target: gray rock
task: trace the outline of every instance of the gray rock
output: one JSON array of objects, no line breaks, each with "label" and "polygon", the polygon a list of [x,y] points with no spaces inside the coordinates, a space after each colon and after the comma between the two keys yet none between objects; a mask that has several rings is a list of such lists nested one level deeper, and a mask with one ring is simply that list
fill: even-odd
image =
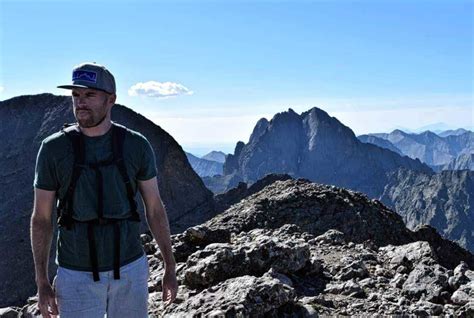
[{"label": "gray rock", "polygon": [[357,284],[354,280],[350,280],[345,282],[337,284],[328,284],[326,287],[325,292],[336,294],[348,295],[354,297],[361,298],[366,297],[366,295],[364,291],[358,283]]},{"label": "gray rock", "polygon": [[369,275],[367,269],[362,261],[358,260],[352,262],[348,265],[342,268],[339,272],[335,277],[335,279],[344,281],[355,278],[365,278]]},{"label": "gray rock", "polygon": [[406,274],[397,273],[394,277],[390,282],[390,285],[397,288],[402,288],[404,284],[408,277],[408,275]]},{"label": "gray rock", "polygon": [[474,317],[474,300],[471,298],[469,302],[462,307],[458,309],[455,313],[456,316],[459,317]]},{"label": "gray rock", "polygon": [[373,275],[380,276],[388,278],[392,278],[393,276],[393,275],[392,271],[385,269],[382,265],[378,264],[377,264]]},{"label": "gray rock", "polygon": [[470,281],[467,283],[462,285],[453,293],[451,297],[451,301],[455,304],[460,305],[464,305],[468,303],[469,301],[474,300],[474,281]]},{"label": "gray rock", "polygon": [[[250,274],[260,275],[272,268],[277,272],[286,273],[301,270],[309,260],[310,254],[308,244],[296,235],[286,235],[281,231],[277,231],[256,229],[246,233],[242,233],[234,237],[231,243],[215,243],[208,245],[202,250],[196,252],[188,258],[184,281],[184,283],[192,288],[201,287],[207,287],[229,278]],[[283,232],[290,227],[285,226]]]},{"label": "gray rock", "polygon": [[442,303],[441,293],[447,288],[448,284],[447,282],[448,278],[446,274],[445,275],[446,270],[437,264],[434,266],[430,266],[423,264],[418,264],[409,275],[403,286],[403,294],[410,298],[418,299],[423,295],[428,302],[438,302]]},{"label": "gray rock", "polygon": [[465,274],[469,271],[468,265],[464,262],[462,262],[454,269],[453,274],[453,276],[449,277],[448,283],[452,289],[456,290],[462,285],[467,283],[472,280]]},{"label": "gray rock", "polygon": [[442,305],[433,303],[428,301],[420,301],[410,306],[410,312],[416,315],[423,316],[428,316],[437,315],[435,316],[442,314],[444,308]]},{"label": "gray rock", "polygon": [[211,314],[228,316],[261,316],[278,308],[294,301],[295,293],[293,289],[287,285],[283,284],[276,279],[265,277],[257,277],[245,275],[240,277],[229,279],[186,299],[186,300],[179,304],[173,304],[163,311],[163,315],[168,316],[178,315],[207,316]]},{"label": "gray rock", "polygon": [[462,290],[456,290],[451,297],[451,301],[455,304],[458,305],[464,305],[468,303],[472,298],[467,293]]},{"label": "gray rock", "polygon": [[29,304],[22,308],[21,313],[21,317],[24,318],[38,318],[42,317],[42,316],[38,308],[36,303],[32,304]]},{"label": "gray rock", "polygon": [[11,307],[8,307],[4,308],[0,308],[0,318],[14,318],[18,317],[19,311],[18,309]]},{"label": "gray rock", "polygon": [[346,243],[346,241],[343,233],[337,230],[331,229],[329,230],[323,234],[316,237],[315,240],[316,242],[321,243],[335,245],[341,245]]},{"label": "gray rock", "polygon": [[392,269],[394,269],[403,266],[408,268],[412,268],[416,265],[424,261],[432,261],[435,257],[430,246],[428,242],[419,241],[399,246],[388,245],[379,249],[379,253],[385,254],[386,260],[387,258]]}]

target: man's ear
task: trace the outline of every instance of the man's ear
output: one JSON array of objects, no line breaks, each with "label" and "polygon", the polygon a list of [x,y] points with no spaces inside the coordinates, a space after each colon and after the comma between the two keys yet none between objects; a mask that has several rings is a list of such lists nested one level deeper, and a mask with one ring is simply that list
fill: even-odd
[{"label": "man's ear", "polygon": [[109,102],[113,104],[111,105],[115,104],[116,100],[116,96],[117,98],[116,94],[110,94],[109,97]]}]

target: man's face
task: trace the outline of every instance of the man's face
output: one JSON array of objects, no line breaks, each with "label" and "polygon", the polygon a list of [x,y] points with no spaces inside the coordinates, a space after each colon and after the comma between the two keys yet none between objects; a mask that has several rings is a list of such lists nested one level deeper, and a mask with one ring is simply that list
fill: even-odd
[{"label": "man's face", "polygon": [[100,90],[85,88],[74,88],[72,91],[73,109],[74,115],[80,127],[85,128],[91,128],[97,126],[106,118],[115,102],[115,94],[109,94]]}]

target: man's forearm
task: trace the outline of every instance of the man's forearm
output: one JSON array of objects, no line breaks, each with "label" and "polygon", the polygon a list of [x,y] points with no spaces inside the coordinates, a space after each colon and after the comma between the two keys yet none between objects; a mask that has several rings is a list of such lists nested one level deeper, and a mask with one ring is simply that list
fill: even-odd
[{"label": "man's forearm", "polygon": [[170,236],[170,231],[169,224],[165,209],[161,203],[160,205],[151,209],[154,209],[146,212],[147,221],[153,236],[155,239],[158,245],[165,264],[165,268],[173,270],[175,269],[175,260],[172,251]]},{"label": "man's forearm", "polygon": [[48,275],[48,271],[49,255],[52,241],[53,233],[53,226],[50,220],[40,219],[33,216],[31,220],[31,241],[34,261],[35,265],[36,281],[37,285],[47,282],[49,282]]}]

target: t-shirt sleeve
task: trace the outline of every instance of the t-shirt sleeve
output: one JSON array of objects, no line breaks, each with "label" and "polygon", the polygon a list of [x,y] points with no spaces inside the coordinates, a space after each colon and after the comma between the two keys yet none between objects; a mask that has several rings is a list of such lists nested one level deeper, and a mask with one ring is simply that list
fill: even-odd
[{"label": "t-shirt sleeve", "polygon": [[144,139],[144,143],[142,155],[141,160],[141,164],[137,175],[137,179],[141,181],[149,180],[157,175],[155,156],[153,149],[151,145],[147,139]]},{"label": "t-shirt sleeve", "polygon": [[47,146],[43,141],[37,155],[35,170],[34,184],[33,184],[35,188],[52,191],[56,191],[58,188],[58,182],[56,177],[56,173],[54,167],[54,163],[52,155]]}]

